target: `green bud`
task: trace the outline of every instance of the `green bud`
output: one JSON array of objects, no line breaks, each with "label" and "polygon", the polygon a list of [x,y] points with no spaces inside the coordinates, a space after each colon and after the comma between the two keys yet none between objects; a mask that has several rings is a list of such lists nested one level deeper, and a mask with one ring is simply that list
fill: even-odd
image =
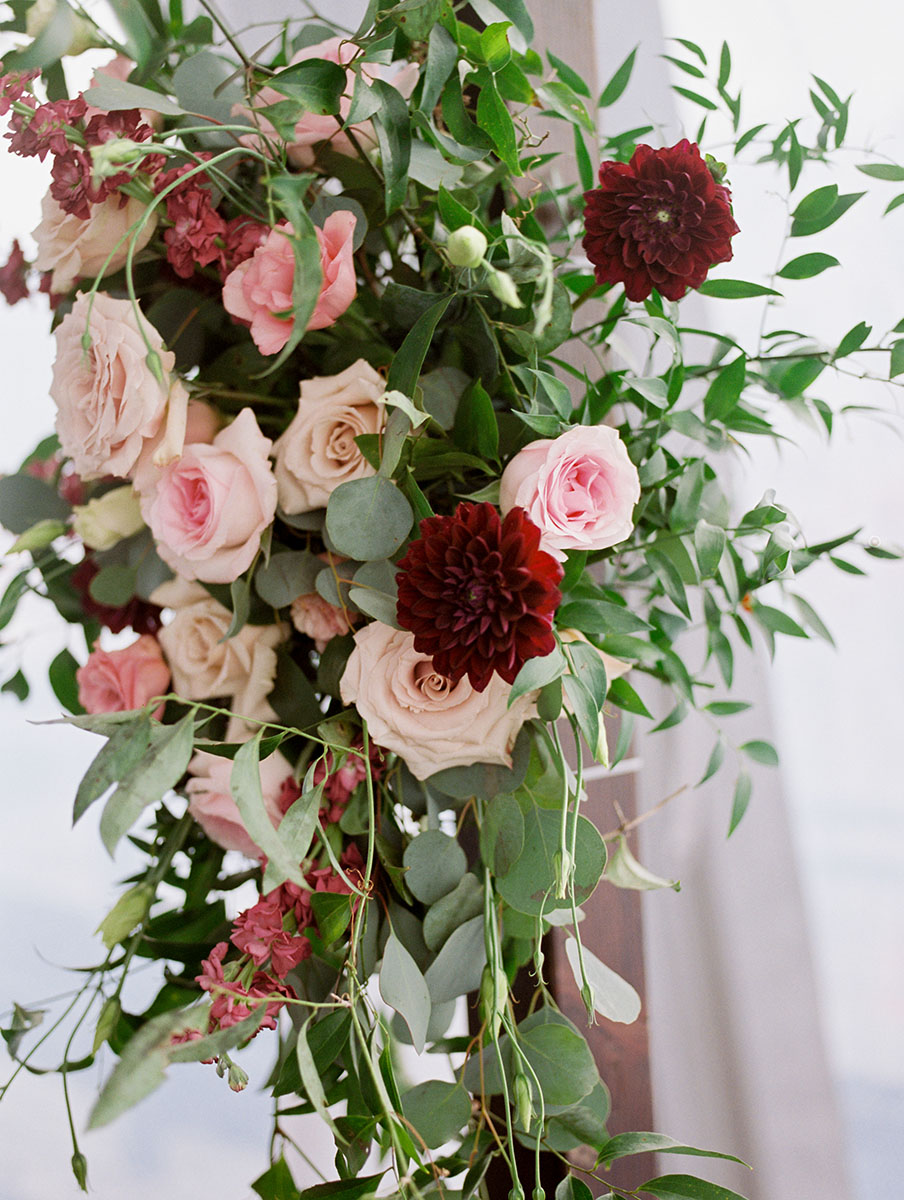
[{"label": "green bud", "polygon": [[585,983],[581,990],[581,997],[588,1015],[588,1021],[593,1025],[596,1019],[593,992],[588,983]]},{"label": "green bud", "polygon": [[521,1185],[516,1183],[509,1192],[508,1200],[524,1200],[525,1194]]},{"label": "green bud", "polygon": [[147,153],[147,146],[142,146],[128,138],[116,138],[89,148],[92,161],[92,178],[96,180],[111,177],[121,172],[129,163],[145,157]]},{"label": "green bud", "polygon": [[533,1117],[533,1109],[530,1085],[527,1076],[519,1070],[514,1077],[513,1086],[515,1110],[518,1122],[525,1131],[529,1131]]},{"label": "green bud", "polygon": [[71,1163],[72,1171],[80,1188],[83,1192],[87,1192],[87,1174],[88,1166],[86,1158],[79,1150],[72,1154]]},{"label": "green bud", "polygon": [[532,1200],[545,1200],[546,1195],[544,1190],[541,1186],[537,1186],[533,1189],[532,1196]]},{"label": "green bud", "polygon": [[96,1027],[93,1045],[92,1053],[96,1053],[104,1042],[108,1040],[117,1026],[121,1013],[121,1005],[117,997],[108,997],[103,1006]]},{"label": "green bud", "polygon": [[461,268],[475,268],[479,266],[485,256],[488,246],[487,238],[478,228],[469,225],[461,227],[450,233],[446,246],[447,255],[453,266]]},{"label": "green bud", "polygon": [[65,523],[56,519],[48,518],[40,521],[21,534],[6,553],[10,554],[43,549],[50,545],[55,538],[63,534],[66,529]]},{"label": "green bud", "polygon": [[567,851],[557,850],[554,856],[555,895],[557,899],[564,899],[568,894],[568,888],[573,874],[574,862],[571,854]]},{"label": "green bud", "polygon": [[120,942],[139,924],[143,921],[154,899],[154,890],[148,883],[139,883],[123,894],[95,931],[100,933],[107,949],[111,949]]},{"label": "green bud", "polygon": [[705,154],[705,162],[707,167],[714,180],[718,184],[723,184],[726,178],[728,169],[726,164],[715,159],[712,155]]},{"label": "green bud", "polygon": [[490,290],[496,298],[509,307],[518,308],[523,307],[517,288],[512,278],[508,273],[496,269],[487,264],[489,275],[488,282]]},{"label": "green bud", "polygon": [[508,980],[503,969],[497,968],[495,972],[488,964],[483,968],[479,997],[481,1019],[491,1028],[493,1038],[498,1036],[499,1029],[505,1009],[508,993]]},{"label": "green bud", "polygon": [[239,1066],[230,1059],[228,1066],[228,1085],[230,1089],[237,1093],[243,1091],[247,1085],[249,1080],[248,1074]]}]

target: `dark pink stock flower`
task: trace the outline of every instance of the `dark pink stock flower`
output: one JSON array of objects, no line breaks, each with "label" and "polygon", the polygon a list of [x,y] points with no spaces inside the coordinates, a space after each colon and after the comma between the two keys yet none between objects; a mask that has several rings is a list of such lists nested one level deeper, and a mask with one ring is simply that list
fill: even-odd
[{"label": "dark pink stock flower", "polygon": [[19,111],[10,118],[10,130],[5,136],[10,142],[10,151],[24,157],[37,156],[42,162],[48,152],[58,155],[65,154],[72,145],[66,131],[76,127],[85,115],[87,107],[81,95],[71,100],[60,100],[37,105],[29,117]]},{"label": "dark pink stock flower", "polygon": [[[367,768],[363,757],[356,753],[349,753],[337,770],[333,768],[333,756],[331,751],[327,751],[323,759],[316,765],[312,781],[316,785],[325,780],[324,790],[320,813],[321,821],[325,824],[338,823],[353,792],[367,775]],[[371,775],[375,780],[381,777],[383,769],[383,755],[379,747],[372,743],[370,747]],[[353,750],[363,751],[363,743],[359,739],[353,746]]]},{"label": "dark pink stock flower", "polygon": [[511,684],[528,658],[550,654],[554,648],[553,615],[562,597],[557,586],[564,572],[553,556],[539,548],[541,532],[520,507],[513,508],[502,522],[493,504],[461,502],[453,516],[429,517],[420,522],[421,537],[410,544],[406,556],[398,563],[398,625],[414,634],[414,650],[431,656],[436,670],[454,684],[466,675],[476,691],[485,691],[494,672]]},{"label": "dark pink stock flower", "polygon": [[[256,972],[249,987],[245,989],[238,983],[225,981],[222,961],[229,948],[228,942],[221,942],[214,947],[208,959],[202,961],[202,972],[196,979],[202,990],[210,992],[212,997],[209,1024],[210,1033],[218,1028],[227,1028],[239,1023],[257,1009],[261,1000],[266,996],[282,996],[288,999],[296,999],[294,991],[288,986],[264,972]],[[258,1029],[276,1029],[275,1017],[284,1004],[284,1000],[274,999],[267,1002],[265,1018]]]},{"label": "dark pink stock flower", "polygon": [[13,305],[19,301],[28,297],[27,274],[29,264],[26,260],[18,240],[14,239],[8,260],[0,269],[0,292],[9,305]]},{"label": "dark pink stock flower", "polygon": [[234,922],[230,940],[243,953],[248,955],[256,966],[262,966],[270,956],[270,947],[274,938],[283,932],[283,915],[278,904],[261,898],[256,904],[239,915]]},{"label": "dark pink stock flower", "polygon": [[[0,75],[0,116],[5,116],[10,110],[15,102],[21,100],[26,96],[26,101],[34,105],[36,104],[32,96],[27,93],[27,88],[30,83],[41,74],[40,67],[23,72],[11,71]],[[4,64],[0,61],[0,73]]]},{"label": "dark pink stock flower", "polygon": [[656,150],[646,145],[638,146],[629,164],[606,161],[599,168],[599,187],[584,193],[586,203],[584,249],[595,269],[597,283],[624,283],[628,300],[638,301],[647,298],[655,287],[667,300],[677,300],[702,284],[710,267],[732,259],[731,239],[739,230],[733,218],[728,187],[716,182],[697,146],[684,139],[672,147]]}]

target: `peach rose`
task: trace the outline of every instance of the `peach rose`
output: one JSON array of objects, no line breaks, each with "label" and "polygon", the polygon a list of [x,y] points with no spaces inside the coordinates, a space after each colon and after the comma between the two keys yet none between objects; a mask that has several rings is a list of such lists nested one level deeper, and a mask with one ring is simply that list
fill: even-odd
[{"label": "peach rose", "polygon": [[[126,711],[141,708],[151,699],[169,691],[170,672],[157,641],[152,635],[144,634],[126,648],[107,652],[95,645],[85,664],[76,671],[79,701],[88,713],[104,713]],[[153,715],[159,717],[164,709],[161,704]]]},{"label": "peach rose", "polygon": [[327,505],[330,494],[339,484],[375,473],[354,440],[359,434],[378,433],[383,429],[385,414],[382,398],[385,393],[385,382],[368,363],[360,359],[336,376],[317,377],[301,382],[298,413],[275,445],[275,473],[278,485],[280,506],[288,515],[307,511]]},{"label": "peach rose", "polygon": [[[212,841],[226,850],[236,850],[251,858],[260,858],[263,852],[250,838],[230,790],[231,760],[201,751],[193,756],[188,767],[190,776],[185,789],[189,799],[188,811]],[[292,768],[283,755],[277,751],[259,763],[264,806],[275,828],[279,825],[283,815],[279,800],[283,783],[292,773]]]},{"label": "peach rose", "polygon": [[234,637],[223,640],[231,622],[232,614],[200,584],[176,578],[159,585],[152,594],[151,602],[174,611],[172,618],[159,632],[159,642],[173,671],[173,689],[186,700],[204,700],[213,697],[230,697],[233,710],[247,717],[256,717],[274,685],[277,667],[275,648],[284,638],[284,630],[278,625],[245,625]]},{"label": "peach rose", "polygon": [[217,434],[211,445],[197,444],[186,446],[181,457],[164,469],[151,497],[144,499],[143,511],[165,563],[184,578],[224,584],[235,580],[251,563],[260,546],[261,535],[274,518],[277,500],[277,487],[268,456],[273,443],[261,433],[252,409],[244,408],[230,425]]},{"label": "peach rose", "polygon": [[[135,466],[145,442],[158,432],[169,402],[170,392],[179,382],[170,378],[175,356],[166,350],[156,329],[136,313],[130,301],[98,293],[93,298],[81,293],[56,330],[57,351],[50,394],[57,407],[56,428],[64,454],[72,458],[76,472],[85,479],[109,475],[126,477]],[[162,367],[163,382],[158,381],[148,365],[142,328]],[[83,350],[82,339],[87,330],[90,348]]]},{"label": "peach rose", "polygon": [[[292,225],[284,222],[273,229],[250,257],[236,267],[226,278],[223,288],[223,305],[229,313],[250,325],[252,339],[262,354],[276,354],[288,343],[293,327],[293,286],[295,262],[291,241]],[[320,247],[323,279],[319,299],[306,329],[319,329],[331,326],[349,306],[357,293],[353,257],[353,237],[357,217],[349,210],[339,210],[331,214],[316,233]]]},{"label": "peach rose", "polygon": [[[90,206],[90,215],[86,220],[65,212],[48,191],[42,201],[42,220],[33,233],[38,249],[34,265],[40,270],[52,272],[50,287],[53,293],[66,295],[78,279],[93,278],[101,271],[111,250],[114,254],[105,268],[105,275],[111,275],[125,264],[129,247],[128,230],[145,212],[147,205],[136,198],[115,195]],[[147,245],[156,227],[157,219],[156,212],[146,223],[135,243],[136,254]]]},{"label": "peach rose", "polygon": [[516,506],[522,507],[541,531],[541,547],[562,561],[566,550],[598,550],[607,548],[627,538],[633,529],[633,509],[640,496],[640,484],[638,474],[617,431],[609,426],[576,426],[555,439],[544,439],[531,443],[513,457],[503,473],[501,481],[500,506],[503,515]]},{"label": "peach rose", "polygon": [[400,755],[419,780],[446,768],[484,762],[511,765],[511,751],[520,727],[536,713],[533,695],[523,696],[507,707],[511,687],[495,674],[484,692],[475,691],[466,677],[454,684],[434,669],[431,657],[414,650],[414,635],[373,621],[355,634],[355,646],[339,685],[343,703],[355,705],[368,724],[369,733],[377,744]]},{"label": "peach rose", "polygon": [[318,652],[322,652],[333,637],[347,634],[351,629],[349,618],[353,615],[330,603],[317,592],[298,596],[292,603],[290,609],[291,621],[297,631],[313,639]]}]

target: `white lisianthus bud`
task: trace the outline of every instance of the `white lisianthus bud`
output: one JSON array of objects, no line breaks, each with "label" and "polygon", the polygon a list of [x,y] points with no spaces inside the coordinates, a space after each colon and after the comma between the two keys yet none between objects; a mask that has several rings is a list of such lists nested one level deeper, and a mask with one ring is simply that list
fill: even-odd
[{"label": "white lisianthus bud", "polygon": [[479,266],[485,256],[488,246],[487,238],[478,228],[469,225],[461,227],[450,233],[446,246],[447,255],[453,266],[461,268],[475,268]]},{"label": "white lisianthus bud", "polygon": [[108,550],[120,541],[140,531],[144,526],[137,496],[130,485],[112,489],[99,497],[91,499],[86,505],[74,506],[72,528],[85,545],[94,550]]},{"label": "white lisianthus bud", "polygon": [[92,178],[96,180],[110,177],[119,173],[131,162],[144,158],[148,151],[147,146],[139,144],[128,138],[116,138],[90,147],[92,162]]},{"label": "white lisianthus bud", "polygon": [[498,270],[486,264],[489,272],[489,287],[494,296],[509,307],[518,308],[523,306],[516,286],[511,276],[506,272]]},{"label": "white lisianthus bud", "polygon": [[[62,52],[62,56],[76,56],[93,47],[102,47],[105,43],[98,38],[94,25],[70,9],[66,16],[69,22],[70,40],[67,46]],[[47,27],[53,19],[62,0],[35,0],[28,9],[26,15],[26,34],[35,40]]]}]

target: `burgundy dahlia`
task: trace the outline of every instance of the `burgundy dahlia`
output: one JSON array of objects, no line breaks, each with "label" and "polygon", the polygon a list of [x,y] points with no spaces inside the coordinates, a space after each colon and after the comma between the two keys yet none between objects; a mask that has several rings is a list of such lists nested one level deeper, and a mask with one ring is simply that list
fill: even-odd
[{"label": "burgundy dahlia", "polygon": [[672,147],[657,150],[640,144],[628,164],[611,161],[600,164],[599,187],[586,193],[584,250],[594,266],[597,283],[624,283],[628,300],[637,301],[647,298],[654,287],[667,299],[675,301],[702,284],[710,267],[732,259],[731,238],[739,230],[733,218],[728,187],[716,182],[696,145],[684,139]]},{"label": "burgundy dahlia", "polygon": [[562,597],[557,586],[564,572],[553,556],[539,549],[540,531],[521,508],[512,508],[503,521],[492,504],[462,502],[453,516],[428,517],[420,522],[421,538],[413,542],[399,564],[397,617],[401,627],[413,633],[415,650],[432,656],[436,669],[455,683],[467,675],[475,690],[484,691],[495,672],[511,684],[526,660],[551,653],[555,646],[551,619]]}]

